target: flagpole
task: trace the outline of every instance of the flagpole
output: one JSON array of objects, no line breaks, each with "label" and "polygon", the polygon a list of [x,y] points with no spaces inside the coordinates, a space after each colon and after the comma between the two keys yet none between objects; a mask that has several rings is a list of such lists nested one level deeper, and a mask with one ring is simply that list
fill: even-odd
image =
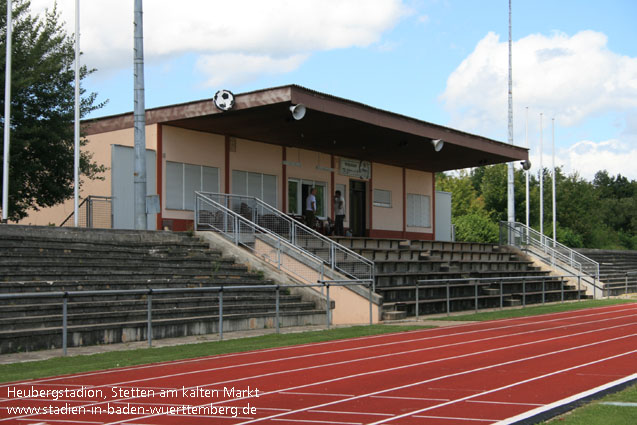
[{"label": "flagpole", "polygon": [[[526,199],[526,223],[527,229],[530,225],[530,216],[529,193],[529,170],[525,170],[526,185],[525,189]],[[528,107],[526,107],[525,135],[525,146],[528,150],[529,145],[528,142]]]},{"label": "flagpole", "polygon": [[9,165],[10,143],[10,117],[11,95],[11,72],[12,66],[11,62],[12,46],[12,0],[7,0],[7,18],[6,41],[6,60],[5,83],[4,139],[3,162],[3,188],[2,211],[2,222],[7,224],[9,205],[8,199],[9,185]]},{"label": "flagpole", "polygon": [[74,135],[74,226],[78,228],[79,210],[79,170],[80,148],[80,68],[80,7],[79,0],[76,0],[75,5],[75,112]]}]

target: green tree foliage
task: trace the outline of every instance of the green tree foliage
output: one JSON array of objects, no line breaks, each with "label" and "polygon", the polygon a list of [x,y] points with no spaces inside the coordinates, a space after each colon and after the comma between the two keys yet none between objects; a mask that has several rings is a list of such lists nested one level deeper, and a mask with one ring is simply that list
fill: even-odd
[{"label": "green tree foliage", "polygon": [[[606,170],[598,172],[591,183],[575,173],[566,176],[561,169],[557,168],[555,174],[557,211],[557,240],[571,247],[580,247],[616,249],[637,249],[637,183],[620,175],[612,176]],[[495,242],[497,238],[497,222],[507,220],[507,164],[498,164],[450,174],[439,174],[436,179],[443,183],[437,188],[452,192],[452,220],[456,228],[457,239],[478,242]],[[552,238],[552,176],[549,170],[543,169],[544,233]],[[516,221],[524,223],[526,219],[525,190],[526,174],[518,168],[515,172],[515,191]],[[539,211],[540,197],[539,174],[529,174],[530,210],[530,225],[539,231]]]},{"label": "green tree foliage", "polygon": [[[35,209],[52,206],[72,197],[74,174],[74,60],[74,39],[64,31],[56,8],[40,16],[31,16],[29,0],[13,0],[13,7],[11,127],[9,181],[9,217],[12,221],[24,218],[30,208]],[[95,163],[86,152],[82,152],[80,160],[80,171],[84,178],[95,178],[105,169]],[[96,102],[96,93],[87,94],[81,89],[81,117],[104,106]],[[7,2],[0,2],[0,52],[6,52]],[[0,78],[5,81],[6,61],[3,53],[0,60]],[[81,80],[94,71],[85,66],[80,69]],[[0,102],[0,110],[4,110],[4,96]],[[4,116],[1,122],[4,128]]]}]

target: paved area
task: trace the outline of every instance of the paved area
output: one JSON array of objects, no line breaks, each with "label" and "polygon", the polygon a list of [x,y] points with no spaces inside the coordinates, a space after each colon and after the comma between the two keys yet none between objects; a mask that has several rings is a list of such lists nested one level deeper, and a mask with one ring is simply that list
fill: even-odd
[{"label": "paved area", "polygon": [[[135,342],[123,343],[81,347],[69,347],[67,350],[68,356],[88,355],[114,351],[120,351],[144,348],[148,347],[147,341],[139,341]],[[15,353],[0,355],[0,364],[7,364],[43,360],[63,356],[63,349],[53,349],[30,352]],[[177,338],[170,338],[153,340],[153,347],[160,347],[216,341],[219,341],[219,334],[209,334],[207,335],[201,335]],[[453,321],[423,320],[416,321],[413,318],[400,321],[394,321],[386,324],[431,326],[435,327],[455,325],[463,322]],[[260,329],[253,330],[230,332],[224,332],[224,340],[228,340],[241,338],[245,338],[275,333],[275,329]],[[281,333],[293,333],[324,330],[325,326],[301,326],[297,327],[280,328]],[[339,326],[331,326],[334,328]]]}]

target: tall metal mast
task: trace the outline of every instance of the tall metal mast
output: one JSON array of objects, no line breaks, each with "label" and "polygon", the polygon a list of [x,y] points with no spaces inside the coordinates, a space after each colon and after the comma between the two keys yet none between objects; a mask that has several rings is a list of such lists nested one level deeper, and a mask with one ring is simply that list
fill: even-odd
[{"label": "tall metal mast", "polygon": [[6,59],[5,84],[4,137],[3,164],[3,188],[2,211],[2,222],[6,223],[8,219],[9,203],[8,199],[9,191],[9,167],[10,145],[10,117],[11,95],[12,43],[12,4],[11,0],[7,0],[7,18],[6,41]]},{"label": "tall metal mast", "polygon": [[[509,0],[509,42],[508,46],[509,52],[508,83],[508,142],[511,146],[513,143],[513,112],[512,89],[512,23],[511,0]],[[508,222],[515,222],[515,211],[514,188],[514,165],[512,161],[507,164],[508,174],[507,194],[508,204]]]},{"label": "tall metal mast", "polygon": [[134,149],[135,153],[134,170],[134,199],[135,229],[144,230],[147,228],[146,208],[146,159],[145,116],[144,81],[143,36],[143,21],[142,0],[135,0],[134,23],[134,140]]}]

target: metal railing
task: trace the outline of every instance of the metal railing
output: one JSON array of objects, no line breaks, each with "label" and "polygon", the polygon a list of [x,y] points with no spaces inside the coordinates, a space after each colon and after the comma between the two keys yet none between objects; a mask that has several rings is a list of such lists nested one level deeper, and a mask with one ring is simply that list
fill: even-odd
[{"label": "metal railing", "polygon": [[[471,278],[420,280],[416,281],[415,290],[415,316],[419,318],[419,306],[420,302],[445,301],[445,311],[448,316],[451,312],[451,302],[455,300],[459,301],[472,300],[475,312],[479,312],[479,299],[499,297],[499,308],[503,310],[505,297],[519,296],[522,308],[526,307],[528,296],[541,295],[541,303],[545,304],[548,294],[560,293],[560,302],[565,302],[565,291],[564,284],[569,279],[577,279],[577,301],[581,301],[582,284],[582,275],[563,275],[559,276],[541,275],[539,276],[505,277],[481,278]],[[424,289],[429,290],[444,289],[446,295],[441,298],[421,300],[419,292]],[[458,295],[451,294],[454,289],[472,286],[471,294],[465,293]],[[505,286],[514,284],[521,285],[522,292],[505,292]],[[493,289],[494,284],[497,294],[480,294],[480,288],[489,286]],[[547,289],[547,282],[555,282],[559,278],[560,290],[553,290]],[[541,285],[541,289],[529,290],[529,286],[534,287]]]},{"label": "metal railing", "polygon": [[264,229],[315,258],[319,258],[326,265],[330,268],[356,280],[365,280],[374,279],[374,262],[343,246],[292,218],[257,198],[248,196],[201,192],[196,192],[195,229],[202,230],[213,228],[220,232],[228,230],[227,223],[230,218],[228,211],[254,224],[254,226],[245,225],[228,229],[233,233],[238,228],[240,234],[233,237],[238,238],[246,237],[245,233],[257,228]]},{"label": "metal railing", "polygon": [[[327,293],[326,312],[326,327],[330,330],[331,322],[331,303],[328,289],[333,286],[347,286],[356,285],[371,286],[372,281],[335,281],[325,280],[315,284],[283,285],[257,285],[241,286],[237,285],[227,286],[217,286],[193,288],[156,288],[121,290],[66,291],[27,293],[18,293],[0,294],[0,300],[25,299],[62,298],[62,330],[62,350],[66,357],[68,349],[68,303],[74,297],[99,296],[110,296],[117,297],[121,295],[138,295],[145,296],[147,308],[146,317],[146,338],[149,347],[152,347],[153,333],[153,295],[168,294],[203,293],[215,292],[219,295],[217,299],[218,307],[218,327],[219,339],[223,341],[223,323],[224,319],[223,306],[224,290],[230,291],[241,290],[268,289],[275,292],[275,332],[280,334],[280,291],[292,288],[310,287],[323,289]],[[370,290],[369,325],[373,324],[371,291]]]},{"label": "metal railing", "polygon": [[622,272],[608,273],[600,275],[600,281],[603,282],[603,290],[606,297],[632,293],[637,293],[637,271],[628,271]]},{"label": "metal railing", "polygon": [[599,263],[521,223],[515,222],[500,222],[500,244],[515,246],[539,259],[546,264],[554,267],[558,267],[568,272],[575,272],[581,275],[583,279],[598,289],[600,289],[598,283],[600,274]]},{"label": "metal railing", "polygon": [[[113,228],[112,203],[112,197],[90,195],[81,202],[78,206],[78,227],[89,228],[101,228],[108,229]],[[74,211],[60,224],[60,227],[74,227]]]}]

